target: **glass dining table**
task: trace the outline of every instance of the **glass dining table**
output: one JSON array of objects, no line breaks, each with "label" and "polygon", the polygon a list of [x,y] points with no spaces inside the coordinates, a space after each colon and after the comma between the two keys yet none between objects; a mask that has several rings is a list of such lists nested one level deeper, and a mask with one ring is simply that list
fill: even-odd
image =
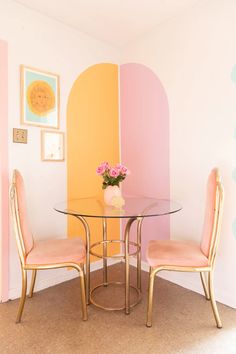
[{"label": "glass dining table", "polygon": [[[100,308],[107,310],[125,310],[126,315],[130,313],[130,308],[136,305],[141,300],[141,238],[142,224],[145,218],[152,218],[175,213],[181,210],[182,206],[177,202],[165,199],[159,199],[140,196],[123,196],[125,203],[121,208],[106,205],[101,197],[79,198],[81,199],[68,200],[57,204],[54,208],[57,212],[73,216],[82,222],[86,236],[86,248],[87,252],[86,257],[86,300],[87,304],[91,303]],[[124,296],[124,306],[120,307],[115,307],[103,306],[94,300],[93,293],[99,288],[103,286],[105,287],[115,282],[108,282],[108,271],[107,262],[108,258],[124,259],[125,265],[125,282],[116,282],[119,285],[124,285],[125,289]],[[90,291],[90,254],[103,259],[103,282]],[[109,219],[126,219],[126,223],[123,238],[114,240],[108,239],[107,230],[107,224]],[[102,222],[102,239],[98,242],[91,244],[89,222],[89,218],[99,218]],[[130,285],[130,256],[137,256],[137,286]],[[123,244],[124,251],[120,254],[108,255],[108,246],[115,243]],[[130,241],[130,232],[131,226],[136,220],[137,228],[136,242]],[[130,304],[130,288],[133,288],[137,294],[135,301]],[[102,253],[95,252],[97,245],[102,245]]]}]

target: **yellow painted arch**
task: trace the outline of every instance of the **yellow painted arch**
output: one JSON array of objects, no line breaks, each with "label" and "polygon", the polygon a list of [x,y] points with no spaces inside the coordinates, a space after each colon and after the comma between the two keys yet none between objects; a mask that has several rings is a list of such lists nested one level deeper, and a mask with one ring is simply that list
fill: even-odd
[{"label": "yellow painted arch", "polygon": [[[90,67],[80,75],[74,83],[69,96],[67,110],[67,195],[68,199],[72,199],[103,194],[102,187],[102,180],[96,174],[96,167],[103,161],[109,161],[112,165],[120,161],[119,150],[119,115],[118,92],[118,66],[114,64],[105,63],[95,65]],[[101,240],[102,234],[102,219],[87,219],[89,224],[91,233],[91,243]],[[84,231],[82,226],[78,220],[72,217],[68,217],[68,237],[70,238],[76,235],[83,235]],[[108,229],[110,239],[119,239],[120,235],[119,220],[109,220]],[[119,245],[117,244],[114,252],[119,252]]]}]

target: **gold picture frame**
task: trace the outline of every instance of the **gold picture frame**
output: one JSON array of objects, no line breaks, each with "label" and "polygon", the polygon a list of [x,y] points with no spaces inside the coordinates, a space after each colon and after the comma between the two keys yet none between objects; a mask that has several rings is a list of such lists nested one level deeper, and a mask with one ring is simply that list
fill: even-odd
[{"label": "gold picture frame", "polygon": [[64,161],[65,159],[65,153],[64,132],[52,131],[46,130],[42,130],[41,133],[41,160],[44,161]]},{"label": "gold picture frame", "polygon": [[21,124],[48,128],[59,129],[60,98],[60,88],[59,75],[26,66],[22,65],[20,67],[20,82],[21,120]]}]

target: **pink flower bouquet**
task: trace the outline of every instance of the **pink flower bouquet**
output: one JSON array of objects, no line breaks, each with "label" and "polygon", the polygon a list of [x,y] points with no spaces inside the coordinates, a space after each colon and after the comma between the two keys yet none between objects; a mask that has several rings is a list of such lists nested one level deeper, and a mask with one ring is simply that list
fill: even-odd
[{"label": "pink flower bouquet", "polygon": [[114,166],[115,167],[109,165],[108,162],[103,162],[97,167],[96,172],[98,175],[103,177],[103,181],[102,188],[105,189],[109,186],[118,186],[119,188],[119,183],[123,181],[129,173],[127,167],[121,164],[118,164]]}]

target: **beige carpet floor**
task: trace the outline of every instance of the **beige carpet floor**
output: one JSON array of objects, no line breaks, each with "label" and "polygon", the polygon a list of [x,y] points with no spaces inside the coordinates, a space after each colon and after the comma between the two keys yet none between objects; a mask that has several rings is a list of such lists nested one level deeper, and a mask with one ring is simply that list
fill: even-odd
[{"label": "beige carpet floor", "polygon": [[[91,305],[88,307],[89,319],[86,323],[81,320],[81,309],[79,280],[75,279],[39,292],[31,299],[27,299],[21,325],[14,323],[18,305],[18,300],[10,301],[0,305],[0,354],[29,353],[97,353],[101,354],[126,353],[161,353],[165,354],[172,353],[207,353],[211,354],[224,353],[236,353],[236,310],[220,304],[219,309],[224,327],[220,330],[216,328],[210,304],[204,297],[167,281],[157,278],[155,284],[155,296],[153,316],[153,328],[145,327],[147,284],[148,274],[143,272],[143,301],[133,309],[130,315],[126,315],[122,312],[108,312],[98,309]],[[108,301],[113,305],[123,302],[123,290],[115,287],[98,289],[95,297],[104,303]],[[109,276],[111,280],[119,280],[124,274],[123,264],[119,264],[109,268]],[[92,273],[92,284],[98,284],[102,279],[102,270]],[[134,282],[135,272],[132,268],[132,277]]]}]

